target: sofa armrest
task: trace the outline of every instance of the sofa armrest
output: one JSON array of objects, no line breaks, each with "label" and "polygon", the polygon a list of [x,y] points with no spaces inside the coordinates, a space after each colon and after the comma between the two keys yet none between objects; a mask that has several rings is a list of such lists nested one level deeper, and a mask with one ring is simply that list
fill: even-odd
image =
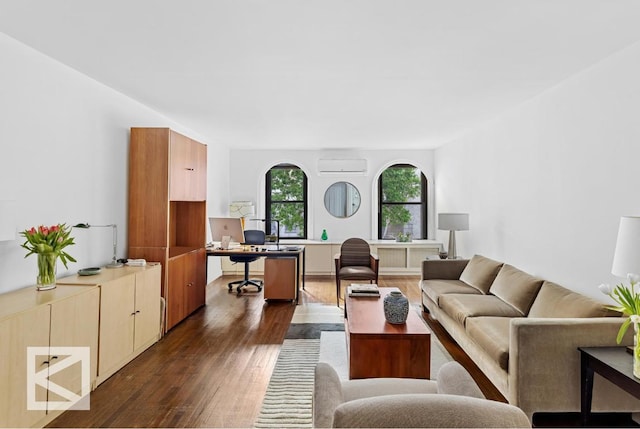
[{"label": "sofa armrest", "polygon": [[313,423],[314,427],[328,427],[332,426],[334,411],[343,401],[342,384],[337,373],[333,367],[327,363],[319,362],[316,366],[314,376],[314,388],[312,401],[313,415]]},{"label": "sofa armrest", "polygon": [[435,279],[458,280],[461,274],[469,261],[465,259],[447,259],[443,260],[422,260],[422,280]]},{"label": "sofa armrest", "polygon": [[399,395],[378,396],[346,402],[337,407],[334,416],[333,427],[349,428],[374,428],[401,427],[412,428],[419,427],[423,428],[468,427],[531,427],[528,418],[521,410],[514,406],[490,400],[443,394],[403,394]]},{"label": "sofa armrest", "polygon": [[[576,411],[580,409],[580,354],[577,347],[602,346],[617,346],[616,337],[620,326],[624,319],[616,317],[584,318],[523,318],[513,318],[510,324],[510,340],[508,381],[509,389],[508,402],[524,410],[529,415],[537,411]],[[634,344],[631,329],[624,338],[622,345]],[[622,398],[614,394],[615,400]],[[628,402],[623,399],[621,406]]]}]

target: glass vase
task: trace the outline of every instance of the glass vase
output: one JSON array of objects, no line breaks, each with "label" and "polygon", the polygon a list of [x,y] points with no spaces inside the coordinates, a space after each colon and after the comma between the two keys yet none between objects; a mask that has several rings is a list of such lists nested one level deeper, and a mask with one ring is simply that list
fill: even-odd
[{"label": "glass vase", "polygon": [[634,337],[633,358],[633,374],[636,378],[640,378],[640,342],[638,337],[639,335],[639,323],[633,323],[635,333]]},{"label": "glass vase", "polygon": [[321,235],[321,239],[322,241],[326,241],[328,239],[328,235],[326,229],[323,229]]},{"label": "glass vase", "polygon": [[53,252],[37,253],[38,272],[37,281],[37,290],[48,290],[56,287],[57,254]]}]

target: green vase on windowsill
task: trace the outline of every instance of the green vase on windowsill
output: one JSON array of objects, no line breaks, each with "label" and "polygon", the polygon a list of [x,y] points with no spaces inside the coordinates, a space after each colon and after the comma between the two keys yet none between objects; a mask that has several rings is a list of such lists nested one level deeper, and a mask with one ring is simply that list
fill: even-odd
[{"label": "green vase on windowsill", "polygon": [[321,239],[323,241],[327,241],[328,239],[328,235],[326,229],[324,229],[322,230]]}]

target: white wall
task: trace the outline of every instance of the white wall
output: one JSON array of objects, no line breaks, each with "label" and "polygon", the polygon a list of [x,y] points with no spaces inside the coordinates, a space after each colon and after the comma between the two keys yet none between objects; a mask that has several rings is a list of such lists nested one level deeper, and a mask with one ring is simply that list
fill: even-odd
[{"label": "white wall", "polygon": [[[9,227],[16,229],[16,239],[0,242],[0,293],[35,284],[37,268],[35,256],[24,259],[26,251],[19,246],[24,240],[17,235],[17,231],[42,224],[89,222],[93,224],[116,223],[118,227],[118,257],[126,257],[127,217],[127,180],[129,128],[133,126],[151,126],[170,127],[199,140],[199,136],[133,100],[31,49],[0,33],[0,56],[3,62],[0,71],[0,201],[12,201],[10,213],[1,214],[0,219],[14,224]],[[70,264],[67,272],[59,262],[58,276],[74,273],[80,268],[105,264],[112,256],[112,237],[110,229],[72,230],[77,244],[67,249],[79,262]],[[226,204],[228,192],[228,150],[218,145],[208,144],[211,169],[209,175],[209,209],[214,213]],[[6,220],[10,214],[14,221]]]},{"label": "white wall", "polygon": [[[265,175],[270,168],[280,163],[289,163],[297,165],[306,173],[308,181],[308,238],[319,240],[323,229],[327,229],[329,241],[341,241],[348,237],[377,238],[377,181],[380,174],[385,168],[397,163],[406,163],[414,165],[424,173],[428,181],[430,199],[433,194],[433,152],[428,150],[420,151],[383,150],[369,151],[305,151],[275,150],[255,151],[231,150],[231,200],[250,200],[257,204],[256,217],[264,217]],[[356,186],[361,194],[361,207],[351,218],[339,219],[330,215],[324,207],[324,194],[327,188],[336,181],[347,181]],[[317,159],[349,159],[354,158],[365,159],[369,162],[367,175],[319,175],[317,169]],[[433,236],[433,219],[428,219],[430,236]]]},{"label": "white wall", "polygon": [[[636,44],[597,64],[478,130],[437,150],[435,155],[437,211],[458,211],[470,213],[470,231],[457,233],[458,252],[466,257],[478,253],[509,263],[534,274],[600,299],[605,298],[596,290],[599,283],[621,281],[610,274],[612,260],[620,215],[640,215],[640,176],[638,166],[640,158],[640,44]],[[444,232],[438,232],[439,238],[446,240]]]}]

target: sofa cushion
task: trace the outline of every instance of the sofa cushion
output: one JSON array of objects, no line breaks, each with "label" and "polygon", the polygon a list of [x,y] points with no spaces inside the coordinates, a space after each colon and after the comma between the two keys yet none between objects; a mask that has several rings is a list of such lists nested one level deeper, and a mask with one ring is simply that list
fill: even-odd
[{"label": "sofa cushion", "polygon": [[480,294],[480,291],[459,280],[440,280],[433,279],[429,280],[421,280],[421,289],[433,302],[439,305],[439,299],[441,295],[453,293],[464,294]]},{"label": "sofa cushion", "polygon": [[467,333],[473,340],[480,347],[506,371],[508,370],[509,354],[509,329],[512,318],[504,317],[472,317],[467,319],[465,328]]},{"label": "sofa cushion", "polygon": [[498,273],[503,265],[503,263],[495,261],[480,255],[474,255],[469,261],[460,276],[460,280],[479,290],[481,293],[486,294],[489,290]]},{"label": "sofa cushion", "polygon": [[539,317],[568,318],[620,316],[620,313],[606,309],[604,304],[584,295],[570,290],[546,280],[543,284],[534,301],[529,312],[528,317]]},{"label": "sofa cushion", "polygon": [[520,312],[494,295],[446,294],[440,297],[439,302],[439,306],[445,313],[464,326],[465,322],[469,317],[486,316],[513,317],[521,317]]},{"label": "sofa cushion", "polygon": [[516,268],[508,264],[504,264],[490,288],[489,292],[503,300],[518,310],[522,317],[527,314],[542,284],[543,280],[535,277]]}]

